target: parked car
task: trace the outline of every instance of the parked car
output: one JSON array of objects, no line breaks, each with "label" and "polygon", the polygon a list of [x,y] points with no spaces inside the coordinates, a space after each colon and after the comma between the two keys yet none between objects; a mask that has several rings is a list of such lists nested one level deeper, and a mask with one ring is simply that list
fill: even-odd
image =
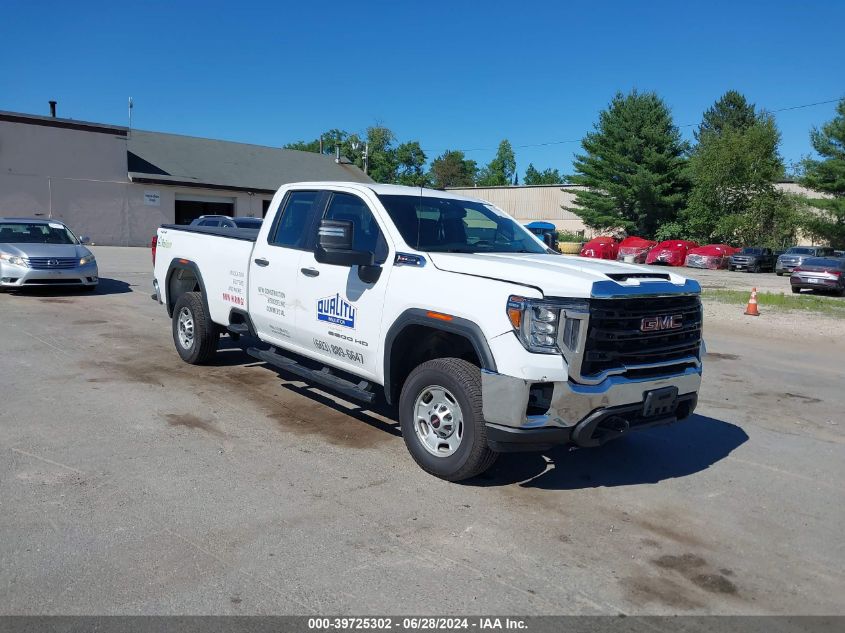
[{"label": "parked car", "polygon": [[85,245],[89,242],[88,237],[78,238],[62,221],[31,218],[0,218],[0,289],[13,289],[27,287],[62,286],[74,286],[91,292],[98,284],[98,269],[95,257]]},{"label": "parked car", "polygon": [[231,228],[237,228],[260,229],[263,221],[261,218],[247,217],[233,217],[221,215],[207,215],[194,219],[189,226],[195,226]]},{"label": "parked car", "polygon": [[685,261],[687,267],[707,269],[723,269],[728,267],[731,256],[739,251],[739,249],[723,244],[711,244],[691,249],[688,252]]},{"label": "parked car", "polygon": [[617,260],[629,263],[636,263],[641,264],[645,263],[649,252],[658,242],[634,236],[629,236],[621,241],[618,248]]},{"label": "parked car", "polygon": [[771,249],[762,247],[746,247],[730,257],[730,261],[728,267],[731,271],[738,270],[744,270],[749,272],[758,273],[764,271],[773,271],[775,266],[775,258]]},{"label": "parked car", "polygon": [[540,221],[536,221],[530,223],[525,226],[530,232],[538,237],[550,248],[556,251],[559,251],[558,236],[557,229],[553,223]]},{"label": "parked car", "polygon": [[797,267],[801,265],[805,259],[817,257],[831,257],[834,253],[833,249],[829,247],[817,246],[796,246],[790,248],[783,254],[777,258],[775,269],[776,274],[780,276],[787,272],[791,272]]},{"label": "parked car", "polygon": [[633,431],[687,418],[695,409],[703,357],[700,285],[673,274],[648,277],[648,269],[616,262],[580,260],[552,253],[513,218],[489,204],[443,191],[380,184],[310,183],[284,185],[274,197],[266,221],[255,237],[229,230],[166,225],[158,229],[158,249],[153,282],[157,298],[167,309],[176,351],[187,364],[209,363],[217,352],[220,331],[252,335],[261,342],[246,352],[265,363],[353,399],[371,403],[379,395],[396,405],[404,441],[413,458],[426,472],[451,481],[466,479],[487,470],[501,451],[542,450],[561,443],[595,447]]},{"label": "parked car", "polygon": [[836,293],[840,296],[845,295],[845,258],[822,257],[818,258],[806,258],[802,264],[793,270],[790,279],[792,293],[798,293],[803,289],[810,289],[816,291],[823,291]]},{"label": "parked car", "polygon": [[591,239],[583,246],[580,252],[580,256],[584,257],[602,259],[616,260],[618,255],[619,241],[612,237],[604,236]]},{"label": "parked car", "polygon": [[656,265],[683,266],[689,250],[698,246],[697,242],[682,240],[666,240],[656,245],[649,253],[646,259],[646,264]]}]

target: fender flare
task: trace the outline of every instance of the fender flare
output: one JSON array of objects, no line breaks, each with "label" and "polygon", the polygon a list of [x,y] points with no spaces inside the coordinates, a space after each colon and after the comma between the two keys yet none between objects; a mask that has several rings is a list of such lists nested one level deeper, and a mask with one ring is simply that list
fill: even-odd
[{"label": "fender flare", "polygon": [[478,325],[472,321],[459,317],[454,317],[447,321],[433,318],[428,316],[428,310],[417,308],[410,308],[401,313],[389,328],[384,340],[384,393],[389,404],[393,402],[393,388],[391,376],[391,360],[394,342],[406,327],[413,325],[420,325],[458,335],[468,340],[472,345],[481,365],[481,369],[496,373],[496,363],[486,338]]}]

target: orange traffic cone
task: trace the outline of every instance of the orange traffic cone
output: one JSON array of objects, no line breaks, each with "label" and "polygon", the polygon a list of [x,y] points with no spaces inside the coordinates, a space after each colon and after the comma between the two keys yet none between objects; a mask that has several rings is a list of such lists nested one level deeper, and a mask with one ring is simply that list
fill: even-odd
[{"label": "orange traffic cone", "polygon": [[746,311],[743,313],[746,315],[755,316],[759,316],[757,297],[757,293],[756,288],[752,288],[751,296],[747,305]]}]

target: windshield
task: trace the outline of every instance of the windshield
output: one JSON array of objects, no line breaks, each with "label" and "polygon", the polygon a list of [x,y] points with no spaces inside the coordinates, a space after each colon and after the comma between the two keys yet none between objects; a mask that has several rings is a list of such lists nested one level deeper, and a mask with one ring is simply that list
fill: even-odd
[{"label": "windshield", "polygon": [[446,198],[405,195],[378,195],[380,200],[406,243],[411,247],[421,251],[436,252],[484,253],[545,253],[550,252],[521,225],[484,203]]},{"label": "windshield", "polygon": [[758,255],[762,254],[762,249],[760,248],[752,248],[748,247],[741,250],[741,254],[746,255]]},{"label": "windshield", "polygon": [[61,223],[0,222],[0,243],[14,243],[19,244],[23,243],[40,244],[78,244],[78,239]]},{"label": "windshield", "polygon": [[809,255],[815,254],[815,249],[808,248],[802,247],[794,247],[787,250],[786,254]]},{"label": "windshield", "polygon": [[262,224],[262,220],[257,218],[236,218],[232,220],[238,228],[260,229]]}]

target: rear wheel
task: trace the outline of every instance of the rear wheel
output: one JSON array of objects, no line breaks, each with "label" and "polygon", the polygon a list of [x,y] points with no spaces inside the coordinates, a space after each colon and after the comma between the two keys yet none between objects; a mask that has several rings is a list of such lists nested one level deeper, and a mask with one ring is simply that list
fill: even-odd
[{"label": "rear wheel", "polygon": [[206,313],[201,293],[197,292],[188,292],[179,297],[174,308],[172,323],[173,340],[178,353],[183,360],[191,364],[202,364],[211,360],[216,353],[219,336],[219,330]]},{"label": "rear wheel", "polygon": [[400,422],[403,438],[410,453],[419,466],[428,473],[449,481],[459,481],[470,478],[487,470],[499,455],[488,447],[482,411],[481,380],[479,367],[463,360],[454,358],[443,358],[425,362],[412,371],[403,386],[399,404]]}]

